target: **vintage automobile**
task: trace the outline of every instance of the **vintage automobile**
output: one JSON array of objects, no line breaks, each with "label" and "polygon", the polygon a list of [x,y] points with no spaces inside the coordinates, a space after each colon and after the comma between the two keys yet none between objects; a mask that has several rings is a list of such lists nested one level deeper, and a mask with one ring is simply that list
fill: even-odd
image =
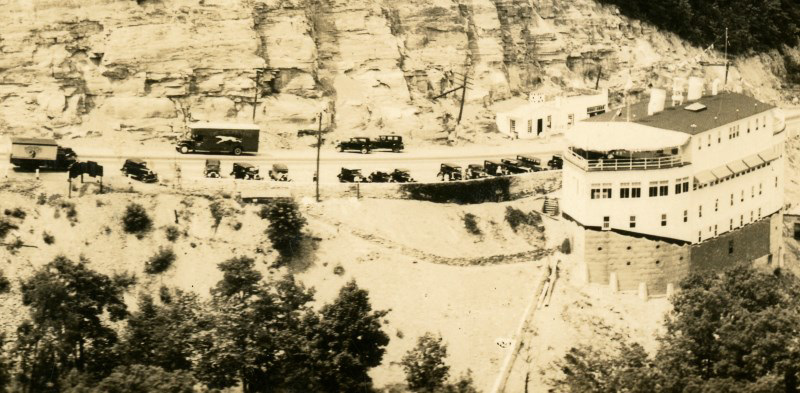
[{"label": "vintage automobile", "polygon": [[474,179],[485,178],[489,176],[484,169],[480,164],[469,164],[465,172],[465,179]]},{"label": "vintage automobile", "polygon": [[158,180],[157,174],[147,167],[146,161],[136,158],[131,158],[126,160],[121,169],[123,175],[133,179],[147,183],[157,182]]},{"label": "vintage automobile", "polygon": [[403,183],[408,182],[415,182],[415,180],[411,177],[409,169],[399,168],[394,170],[391,174],[391,182]]},{"label": "vintage automobile", "polygon": [[449,163],[442,163],[440,167],[440,172],[436,175],[443,181],[453,181],[462,180],[462,170],[460,166],[455,164]]},{"label": "vintage automobile", "polygon": [[348,150],[353,150],[361,152],[362,154],[366,154],[370,152],[371,148],[371,144],[369,138],[363,137],[353,137],[346,141],[342,141],[337,144],[337,149],[341,152]]},{"label": "vintage automobile", "polygon": [[515,159],[501,159],[501,163],[503,164],[505,172],[508,174],[512,174],[529,173],[534,171],[532,169],[524,165],[519,161]]},{"label": "vintage automobile", "polygon": [[562,169],[563,167],[563,159],[561,155],[559,154],[555,154],[557,155],[553,155],[551,159],[549,160],[547,164],[550,169]]},{"label": "vintage automobile", "polygon": [[402,136],[394,135],[381,135],[376,139],[370,141],[370,150],[383,149],[387,149],[393,152],[399,152],[403,150],[404,146]]},{"label": "vintage automobile", "polygon": [[492,160],[484,160],[484,168],[487,174],[493,176],[502,176],[507,174],[505,170],[505,165],[499,162]]},{"label": "vintage automobile", "polygon": [[235,162],[233,165],[233,170],[231,174],[235,179],[254,180],[261,180],[259,173],[259,169],[253,165],[249,163],[243,162]]},{"label": "vintage automobile", "polygon": [[391,178],[390,174],[388,172],[382,171],[378,170],[380,171],[375,171],[371,173],[368,177],[368,181],[374,183],[382,183],[389,182]]},{"label": "vintage automobile", "polygon": [[531,169],[533,172],[544,170],[541,165],[541,161],[539,158],[527,155],[517,155],[516,159],[521,165]]},{"label": "vintage automobile", "polygon": [[208,178],[221,178],[220,172],[221,168],[220,160],[214,159],[205,159],[204,176]]},{"label": "vintage automobile", "polygon": [[337,176],[340,182],[345,183],[349,182],[352,183],[359,183],[364,182],[367,180],[361,173],[360,169],[342,167],[340,172]]},{"label": "vintage automobile", "polygon": [[268,173],[270,179],[277,181],[291,181],[288,177],[288,167],[284,164],[274,163]]}]

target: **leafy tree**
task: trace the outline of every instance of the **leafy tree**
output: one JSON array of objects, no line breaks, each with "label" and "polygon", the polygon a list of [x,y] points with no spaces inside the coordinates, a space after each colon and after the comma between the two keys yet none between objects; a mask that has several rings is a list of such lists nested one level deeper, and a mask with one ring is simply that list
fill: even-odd
[{"label": "leafy tree", "polygon": [[123,298],[124,284],[87,268],[82,259],[78,264],[61,255],[41,268],[21,286],[23,304],[30,308],[30,318],[19,326],[16,352],[20,362],[19,380],[29,391],[42,392],[58,391],[58,379],[72,369],[95,376],[102,376],[108,373],[115,363],[111,350],[118,338],[106,320],[117,321],[126,317],[127,311]]},{"label": "leafy tree", "polygon": [[151,295],[142,295],[139,300],[139,310],[131,314],[127,321],[127,328],[119,351],[127,364],[136,364],[148,366],[156,366],[167,371],[182,370],[190,370],[192,366],[192,353],[194,336],[200,329],[201,307],[196,294],[176,290],[173,295],[166,287],[162,287],[161,304],[157,304]]},{"label": "leafy tree", "polygon": [[262,275],[254,269],[254,259],[242,257],[229,260],[218,265],[223,272],[223,278],[212,290],[212,299],[209,306],[207,328],[200,332],[198,343],[199,356],[196,372],[212,388],[224,388],[241,384],[244,393],[273,391],[286,386],[301,386],[312,377],[300,371],[308,361],[301,321],[304,314],[313,312],[309,304],[313,299],[313,291],[308,290],[288,275],[271,283],[262,283]]},{"label": "leafy tree", "polygon": [[319,391],[329,392],[368,391],[372,389],[372,381],[367,372],[380,364],[390,337],[381,329],[381,320],[389,312],[384,310],[373,311],[367,291],[359,288],[353,280],[342,287],[338,296],[333,303],[323,306],[319,314],[307,314],[305,323],[311,334],[312,353],[314,357],[313,374],[318,377]]},{"label": "leafy tree", "polygon": [[135,364],[134,365],[117,367],[106,377],[96,384],[77,375],[65,384],[71,385],[64,388],[63,393],[88,393],[92,392],[115,393],[193,393],[197,381],[191,373],[181,370],[170,372],[155,366],[146,366]]},{"label": "leafy tree", "polygon": [[136,203],[131,203],[126,208],[126,210],[122,220],[123,224],[123,228],[126,233],[137,234],[142,234],[148,231],[152,228],[152,220],[143,206]]},{"label": "leafy tree", "polygon": [[622,350],[619,356],[606,359],[596,353],[580,349],[572,349],[565,359],[563,368],[565,376],[557,385],[571,391],[731,392],[737,391],[756,392],[797,392],[800,373],[800,340],[797,335],[800,324],[800,281],[793,275],[777,269],[770,274],[745,266],[735,266],[721,274],[693,275],[682,282],[681,289],[673,298],[673,311],[666,321],[666,332],[661,339],[661,345],[652,362],[641,350],[634,347]]},{"label": "leafy tree", "polygon": [[0,333],[0,392],[5,392],[7,386],[11,385],[11,363],[6,354],[4,349],[5,345],[5,338],[4,334]]},{"label": "leafy tree", "polygon": [[300,212],[297,204],[294,200],[288,199],[279,199],[271,205],[267,211],[262,213],[262,219],[265,213],[266,217],[269,221],[269,226],[267,230],[267,234],[273,246],[278,252],[281,258],[276,264],[283,265],[289,262],[293,258],[299,255],[301,251],[301,247],[304,236],[302,231],[307,222]]},{"label": "leafy tree", "polygon": [[432,392],[444,386],[449,374],[450,367],[444,363],[447,356],[447,347],[442,341],[441,336],[435,336],[429,332],[418,338],[417,345],[404,356],[401,362],[405,372],[409,389],[415,392]]},{"label": "leafy tree", "polygon": [[171,267],[176,258],[176,256],[172,248],[165,248],[161,247],[156,254],[149,258],[145,265],[145,273],[150,274],[159,274],[165,271]]}]

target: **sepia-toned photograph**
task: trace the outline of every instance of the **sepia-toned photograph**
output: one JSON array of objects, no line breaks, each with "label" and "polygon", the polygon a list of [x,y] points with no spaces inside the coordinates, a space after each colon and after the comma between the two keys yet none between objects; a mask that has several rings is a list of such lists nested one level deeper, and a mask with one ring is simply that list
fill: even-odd
[{"label": "sepia-toned photograph", "polygon": [[800,1],[785,0],[0,0],[0,393],[800,393]]}]

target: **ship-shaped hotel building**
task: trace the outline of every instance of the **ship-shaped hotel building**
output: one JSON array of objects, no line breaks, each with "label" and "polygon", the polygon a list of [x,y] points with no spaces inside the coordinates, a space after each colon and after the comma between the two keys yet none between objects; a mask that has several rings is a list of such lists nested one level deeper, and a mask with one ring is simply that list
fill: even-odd
[{"label": "ship-shaped hotel building", "polygon": [[563,216],[576,224],[574,247],[589,282],[607,284],[622,291],[643,291],[652,295],[666,293],[691,272],[723,268],[738,262],[750,262],[779,265],[781,259],[783,188],[783,154],[785,122],[778,108],[739,93],[717,91],[715,83],[708,95],[703,95],[703,81],[691,77],[686,100],[679,91],[667,104],[665,90],[652,89],[650,100],[593,117],[577,124],[567,135],[561,205]]}]

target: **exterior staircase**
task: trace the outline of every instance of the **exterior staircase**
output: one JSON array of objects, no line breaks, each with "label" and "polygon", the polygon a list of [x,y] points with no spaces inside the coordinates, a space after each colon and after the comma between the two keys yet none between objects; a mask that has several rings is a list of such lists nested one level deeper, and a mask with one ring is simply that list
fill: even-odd
[{"label": "exterior staircase", "polygon": [[552,216],[556,216],[560,214],[559,206],[559,202],[557,198],[545,197],[544,201],[543,210],[542,208],[543,213],[548,214]]}]

